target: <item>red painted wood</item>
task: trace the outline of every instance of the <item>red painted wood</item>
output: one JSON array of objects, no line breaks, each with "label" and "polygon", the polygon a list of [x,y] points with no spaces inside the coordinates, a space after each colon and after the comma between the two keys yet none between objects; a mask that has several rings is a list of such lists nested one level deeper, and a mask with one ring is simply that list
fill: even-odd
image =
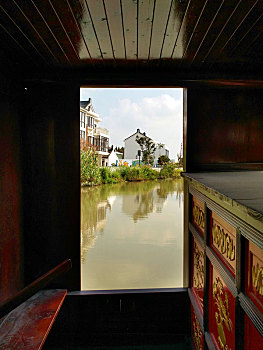
[{"label": "red painted wood", "polygon": [[254,349],[259,350],[263,350],[263,339],[262,337],[253,324],[247,315],[245,315],[245,322],[244,341],[244,350],[250,350]]},{"label": "red painted wood", "polygon": [[191,252],[192,250],[191,265],[191,288],[201,312],[202,312],[203,315],[203,309],[204,287],[204,260],[205,256],[204,251],[200,245],[194,237],[192,239],[192,247]]},{"label": "red painted wood", "polygon": [[202,332],[201,327],[194,310],[191,304],[191,333],[195,350],[203,350],[204,348],[204,336]]},{"label": "red painted wood", "polygon": [[22,217],[22,182],[21,177],[22,171],[22,167],[20,155],[20,131],[19,120],[16,109],[14,104],[10,103],[9,98],[5,95],[0,94],[0,113],[1,117],[0,138],[0,169],[0,196],[1,200],[0,219],[0,306],[9,298],[15,295],[23,286],[23,240]]},{"label": "red painted wood", "polygon": [[191,222],[196,229],[200,234],[202,236],[204,236],[204,204],[196,198],[194,197],[192,197],[192,203],[191,209],[192,207],[191,216]]},{"label": "red painted wood", "polygon": [[256,306],[262,314],[263,312],[263,250],[262,250],[250,242],[247,241],[246,252],[246,276],[245,281],[246,279],[246,293]]},{"label": "red painted wood", "polygon": [[67,292],[66,290],[42,290],[33,296],[7,315],[7,316],[1,319],[0,324],[0,350],[14,350],[16,349],[33,350],[41,349],[44,343],[61,307]]},{"label": "red painted wood", "polygon": [[187,135],[187,161],[188,171],[205,169],[205,165],[219,163],[223,164],[234,163],[255,163],[262,162],[263,156],[263,124],[262,111],[263,109],[262,90],[252,90],[248,91],[242,90],[237,91],[224,89],[220,90],[205,89],[189,89],[187,96]]},{"label": "red painted wood", "polygon": [[214,344],[217,350],[226,349],[226,344],[229,349],[235,349],[235,299],[229,290],[223,279],[211,263],[210,268],[210,280],[209,303],[209,331]]},{"label": "red painted wood", "polygon": [[16,307],[34,294],[41,289],[42,289],[52,281],[65,272],[71,269],[72,265],[70,259],[63,262],[51,270],[46,273],[20,291],[14,296],[8,299],[0,308],[0,318],[1,318],[11,311]]},{"label": "red painted wood", "polygon": [[[236,230],[232,227],[216,214],[212,212],[210,216],[210,222],[209,226],[210,234],[210,243],[211,247],[222,262],[229,271],[235,278],[236,270]],[[230,244],[232,244],[233,251],[232,252],[234,260],[231,260],[227,255]],[[213,226],[217,226],[219,230],[218,235],[214,240],[213,234]],[[216,238],[218,240],[216,243]]]}]

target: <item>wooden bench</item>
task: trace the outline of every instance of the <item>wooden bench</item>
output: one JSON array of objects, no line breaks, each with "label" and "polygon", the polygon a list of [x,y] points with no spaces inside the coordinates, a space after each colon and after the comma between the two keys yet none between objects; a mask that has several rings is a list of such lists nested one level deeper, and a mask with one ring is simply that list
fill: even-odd
[{"label": "wooden bench", "polygon": [[41,277],[21,291],[13,298],[0,307],[0,333],[0,350],[24,349],[26,350],[37,349],[41,349],[64,301],[67,291],[58,289],[52,290],[39,290],[52,280],[63,272],[67,271],[71,266],[71,261],[67,260]]}]

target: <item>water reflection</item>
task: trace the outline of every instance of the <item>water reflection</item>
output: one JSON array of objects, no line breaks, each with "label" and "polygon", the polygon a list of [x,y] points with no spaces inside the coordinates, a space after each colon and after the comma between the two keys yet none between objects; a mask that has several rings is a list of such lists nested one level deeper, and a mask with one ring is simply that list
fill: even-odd
[{"label": "water reflection", "polygon": [[[81,249],[82,271],[82,289],[104,289],[137,288],[172,287],[181,285],[181,271],[175,273],[175,262],[180,261],[180,267],[182,271],[182,216],[183,184],[182,179],[156,182],[128,183],[102,186],[95,188],[83,188],[81,195]],[[169,249],[169,267],[167,259],[164,255],[168,253]],[[167,247],[161,251],[158,247]],[[165,282],[167,285],[158,285]],[[166,274],[170,270],[170,276]]]}]

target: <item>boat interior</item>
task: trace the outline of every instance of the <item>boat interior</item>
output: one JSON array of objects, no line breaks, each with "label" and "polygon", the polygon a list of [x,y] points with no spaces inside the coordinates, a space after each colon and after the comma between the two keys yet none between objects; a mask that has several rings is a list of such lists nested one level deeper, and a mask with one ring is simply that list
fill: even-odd
[{"label": "boat interior", "polygon": [[[262,349],[263,323],[263,218],[261,177],[263,166],[263,0],[86,0],[0,0],[0,193],[0,349],[212,349],[223,350]],[[184,288],[138,290],[80,291],[80,152],[79,119],[80,87],[184,87],[184,233]],[[212,228],[215,220],[223,238],[227,237],[227,247],[216,248],[217,231]],[[196,264],[197,246],[201,252],[203,267]],[[196,285],[195,268],[201,277],[200,284]],[[235,241],[236,252],[232,255],[231,236]],[[229,296],[222,300],[222,287]],[[255,268],[251,256],[257,256]],[[255,286],[249,289],[249,280]]]}]

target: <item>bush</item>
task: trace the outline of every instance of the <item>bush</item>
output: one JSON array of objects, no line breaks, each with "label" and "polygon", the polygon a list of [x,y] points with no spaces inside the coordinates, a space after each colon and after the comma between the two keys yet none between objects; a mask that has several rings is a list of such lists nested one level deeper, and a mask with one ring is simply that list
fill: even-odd
[{"label": "bush", "polygon": [[120,166],[118,169],[121,177],[124,181],[128,181],[129,171],[131,169],[125,166]]},{"label": "bush", "polygon": [[152,169],[151,167],[147,166],[143,166],[142,168],[141,166],[141,171],[143,175],[144,179],[150,180],[154,180],[158,178],[158,174],[159,175],[157,171]]},{"label": "bush", "polygon": [[164,164],[159,174],[159,178],[173,178],[180,177],[180,170],[179,170],[174,162],[170,162],[172,163],[168,163]]},{"label": "bush", "polygon": [[150,180],[180,177],[180,170],[177,168],[175,163],[168,163],[163,166],[160,172],[157,171],[146,165],[139,167],[140,166],[130,167],[125,166],[117,167],[114,169],[106,167],[99,168],[97,160],[97,154],[91,150],[81,150],[81,180],[83,184],[90,185],[97,185],[101,183],[106,184],[111,184],[118,183],[124,181],[130,181],[128,182],[137,181]]},{"label": "bush", "polygon": [[85,182],[89,184],[94,185],[98,184],[101,182],[100,173],[98,165],[98,159],[97,154],[92,148],[89,148],[85,149],[81,149],[80,153],[81,165],[81,182],[83,183]]},{"label": "bush", "polygon": [[100,168],[100,173],[102,181],[102,183],[107,184],[109,184],[121,182],[122,179],[121,178],[120,173],[117,168],[117,170],[111,170],[110,168],[104,167],[102,168]]}]

